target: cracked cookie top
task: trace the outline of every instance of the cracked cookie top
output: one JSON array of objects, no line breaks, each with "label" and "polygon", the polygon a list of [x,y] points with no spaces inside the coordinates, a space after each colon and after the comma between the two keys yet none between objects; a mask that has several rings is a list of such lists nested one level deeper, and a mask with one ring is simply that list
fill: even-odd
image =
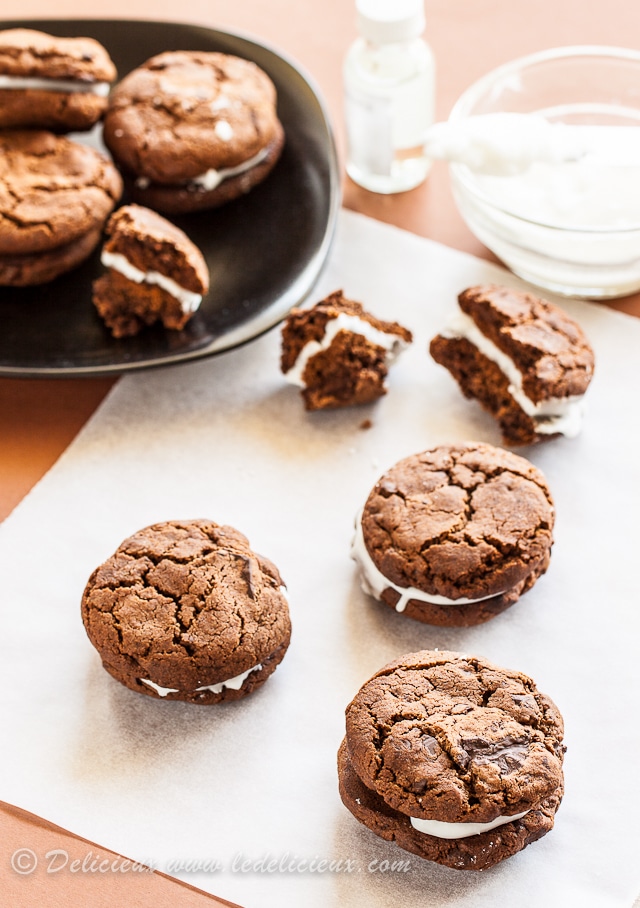
[{"label": "cracked cookie top", "polygon": [[82,614],[87,634],[105,662],[163,687],[192,691],[204,684],[214,684],[240,675],[266,660],[289,641],[290,625],[287,602],[278,570],[270,561],[251,551],[247,538],[235,529],[205,520],[163,522],[141,530],[124,541],[113,555],[91,575],[83,594]]},{"label": "cracked cookie top", "polygon": [[502,286],[488,285],[468,288],[459,295],[459,304],[462,311],[471,318],[486,337],[511,359],[522,375],[522,389],[534,404],[550,398],[581,397],[586,391],[594,372],[594,353],[581,327],[559,307],[532,294]]},{"label": "cracked cookie top", "polygon": [[0,74],[24,77],[36,77],[59,80],[77,80],[84,83],[99,82],[112,82],[116,77],[116,69],[105,48],[94,39],[85,37],[75,38],[62,38],[35,30],[18,28],[0,31]]},{"label": "cracked cookie top", "polygon": [[490,822],[499,816],[512,816],[533,808],[562,786],[563,720],[553,701],[538,691],[534,682],[524,674],[494,666],[485,660],[450,652],[424,651],[403,656],[386,666],[365,683],[346,710],[347,745],[352,764],[365,785],[380,795],[389,806],[412,817],[450,822]]},{"label": "cracked cookie top", "polygon": [[125,77],[112,94],[104,125],[105,142],[118,161],[131,172],[162,184],[182,183],[201,176],[211,169],[232,168],[252,159],[280,137],[281,129],[276,112],[276,90],[270,79],[255,63],[222,53],[191,52],[167,52],[154,57]]},{"label": "cracked cookie top", "polygon": [[0,255],[23,254],[46,251],[71,242],[103,223],[122,193],[122,181],[116,169],[103,155],[91,148],[42,130],[9,130],[0,132]]},{"label": "cracked cookie top", "polygon": [[533,573],[547,558],[552,542],[554,510],[551,496],[543,474],[524,458],[487,444],[472,443],[438,447],[409,457],[399,462],[380,478],[365,503],[361,520],[365,547],[376,568],[394,584],[453,599],[496,596],[510,589]]}]

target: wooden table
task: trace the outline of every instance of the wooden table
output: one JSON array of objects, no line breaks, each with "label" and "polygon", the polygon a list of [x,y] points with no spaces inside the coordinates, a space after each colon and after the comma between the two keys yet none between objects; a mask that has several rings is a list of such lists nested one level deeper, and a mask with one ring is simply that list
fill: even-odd
[{"label": "wooden table", "polygon": [[[438,62],[437,118],[445,119],[455,100],[471,82],[500,63],[551,46],[570,44],[604,44],[640,47],[640,5],[626,0],[593,0],[540,0],[534,5],[508,0],[426,0],[427,36]],[[341,67],[345,51],[355,36],[354,9],[350,0],[297,1],[293,0],[215,0],[195,0],[181,8],[170,0],[99,0],[91,6],[91,16],[184,21],[248,34],[285,52],[309,72],[325,97],[334,124],[340,157],[344,160],[344,142]],[[0,379],[0,519],[4,519],[58,458],[113,385],[114,379]],[[375,196],[344,179],[344,206],[481,257],[494,258],[469,232],[454,207],[445,166],[437,164],[425,185],[411,192],[394,196]],[[225,904],[161,877],[149,877],[142,885],[136,875],[93,875],[88,886],[86,874],[71,874],[56,880],[56,893],[27,883],[28,877],[2,872],[5,899],[16,908],[48,904],[111,904],[168,905]],[[0,839],[9,850],[1,857],[5,871],[14,848],[27,846],[44,853],[47,849],[62,848],[84,857],[88,844],[18,810],[0,805]],[[55,10],[47,0],[24,0],[10,12],[23,18],[51,17]],[[86,18],[87,6],[80,0],[57,0],[55,16]],[[640,317],[640,294],[607,304]]]}]

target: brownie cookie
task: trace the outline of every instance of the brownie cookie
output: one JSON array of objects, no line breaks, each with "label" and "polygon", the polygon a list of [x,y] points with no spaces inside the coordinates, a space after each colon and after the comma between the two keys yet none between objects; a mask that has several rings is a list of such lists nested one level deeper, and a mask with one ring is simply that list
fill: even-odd
[{"label": "brownie cookie", "polygon": [[106,109],[110,84],[116,79],[116,69],[106,50],[92,38],[60,38],[30,29],[11,29],[0,32],[0,127],[36,127],[61,132],[88,130],[99,120]]},{"label": "brownie cookie", "polygon": [[122,193],[122,182],[118,172],[106,158],[93,149],[45,131],[9,130],[0,133],[0,283],[18,285],[35,284],[50,280],[82,262],[98,243],[102,226]]},{"label": "brownie cookie", "polygon": [[461,311],[449,328],[431,340],[430,351],[434,359],[450,371],[466,397],[476,399],[500,424],[505,444],[524,445],[546,440],[559,435],[574,437],[580,430],[583,413],[583,398],[594,372],[594,354],[581,328],[560,308],[531,294],[504,287],[490,285],[470,288],[461,293],[458,300]]},{"label": "brownie cookie", "polygon": [[361,304],[347,299],[341,291],[336,291],[310,309],[293,309],[285,321],[282,331],[281,369],[287,379],[302,388],[302,395],[306,410],[314,410],[369,403],[386,394],[387,389],[385,382],[390,362],[413,341],[411,332],[397,323],[384,322],[365,311]]},{"label": "brownie cookie", "polygon": [[150,209],[135,205],[120,207],[109,219],[106,230],[109,237],[103,248],[101,262],[109,270],[93,284],[93,303],[115,338],[134,335],[146,325],[159,321],[168,329],[181,330],[199,307],[203,296],[209,290],[209,272],[202,254],[183,231]]},{"label": "brownie cookie", "polygon": [[19,255],[0,255],[0,286],[23,286],[43,284],[49,282],[80,265],[93,251],[99,243],[102,231],[99,227],[81,236],[77,239],[48,251]]},{"label": "brownie cookie", "polygon": [[105,669],[126,687],[155,698],[206,704],[239,699],[259,688],[278,666],[288,648],[291,628],[283,582],[274,564],[251,550],[247,538],[235,529],[205,520],[170,521],[147,527],[125,540],[108,560],[91,574],[82,598],[82,618],[89,638],[100,654]]},{"label": "brownie cookie", "polygon": [[563,721],[557,708],[525,674],[497,667],[481,659],[450,652],[424,651],[401,657],[380,670],[364,685],[346,709],[346,735],[338,754],[339,789],[343,803],[358,820],[378,835],[421,857],[457,869],[484,870],[513,855],[551,830],[563,793]]},{"label": "brownie cookie", "polygon": [[168,213],[190,212],[215,207],[247,192],[266,177],[280,156],[285,136],[276,112],[276,91],[269,77],[251,61],[219,53],[177,51],[159,54],[126,76],[112,94],[104,125],[104,141],[125,175],[125,181],[134,201]]},{"label": "brownie cookie", "polygon": [[470,443],[433,448],[400,461],[380,478],[370,494],[356,523],[352,555],[361,568],[363,590],[397,611],[426,623],[444,626],[470,626],[488,621],[518,600],[549,567],[555,509],[543,474],[522,457],[486,444]]}]

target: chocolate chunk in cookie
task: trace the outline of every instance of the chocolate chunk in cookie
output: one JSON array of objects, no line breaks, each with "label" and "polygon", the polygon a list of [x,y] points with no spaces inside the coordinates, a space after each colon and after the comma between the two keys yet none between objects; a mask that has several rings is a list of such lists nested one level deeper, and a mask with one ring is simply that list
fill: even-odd
[{"label": "chocolate chunk in cookie", "polygon": [[40,284],[76,266],[88,256],[97,244],[104,222],[114,207],[122,192],[122,181],[114,166],[97,151],[46,131],[8,130],[0,133],[0,283],[8,285]]},{"label": "chocolate chunk in cookie", "polygon": [[93,284],[93,303],[115,338],[137,334],[144,326],[160,321],[168,329],[181,330],[197,310],[209,287],[209,272],[201,252],[183,231],[150,209],[135,205],[122,206],[110,217],[106,230],[109,237],[103,248],[101,263],[109,270]]},{"label": "chocolate chunk in cookie", "polygon": [[363,589],[395,610],[425,623],[444,626],[469,626],[485,622],[512,605],[545,572],[549,564],[555,508],[543,474],[522,457],[490,445],[473,443],[463,445],[442,446],[405,458],[384,474],[374,486],[356,523],[352,555],[361,568]]},{"label": "chocolate chunk in cookie", "polygon": [[346,735],[338,754],[339,787],[343,803],[358,820],[378,835],[421,857],[455,869],[484,870],[513,855],[551,830],[563,793],[563,721],[555,704],[537,689],[532,679],[519,672],[500,668],[484,660],[451,652],[423,651],[401,657],[380,670],[364,685],[346,709]]},{"label": "chocolate chunk in cookie", "polygon": [[8,29],[0,32],[0,128],[12,127],[48,129],[57,132],[82,131],[90,129],[101,117],[106,109],[110,84],[116,79],[116,69],[105,48],[92,38],[60,38],[32,29]]},{"label": "chocolate chunk in cookie", "polygon": [[177,51],[160,54],[127,75],[112,94],[104,125],[105,142],[125,175],[125,181],[134,201],[167,213],[189,212],[215,207],[247,192],[266,177],[280,156],[284,141],[284,133],[276,111],[276,90],[269,77],[253,62],[219,53]]},{"label": "chocolate chunk in cookie", "polygon": [[412,342],[412,333],[397,323],[384,322],[364,310],[360,303],[347,299],[341,291],[336,291],[309,309],[293,309],[285,321],[282,331],[281,369],[287,379],[300,387],[306,410],[314,410],[369,403],[387,393],[386,381],[389,365],[398,354]]},{"label": "chocolate chunk in cookie", "polygon": [[284,656],[289,643],[291,629],[284,584],[275,565],[252,551],[245,536],[231,527],[203,520],[161,522],[142,530],[125,540],[108,560],[91,574],[82,598],[82,616],[87,634],[102,658],[104,668],[126,687],[152,697],[206,704],[239,699],[256,690],[271,675]]},{"label": "chocolate chunk in cookie", "polygon": [[583,398],[594,372],[594,353],[581,328],[560,308],[531,294],[504,287],[490,285],[466,289],[459,297],[460,312],[450,326],[431,341],[430,352],[434,359],[450,371],[466,397],[476,399],[500,424],[505,445],[524,445],[546,440],[558,435],[575,436],[580,430],[584,407]]}]

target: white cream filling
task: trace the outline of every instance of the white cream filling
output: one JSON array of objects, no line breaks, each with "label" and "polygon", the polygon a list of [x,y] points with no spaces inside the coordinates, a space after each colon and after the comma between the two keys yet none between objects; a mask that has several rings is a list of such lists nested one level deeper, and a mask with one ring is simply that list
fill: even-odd
[{"label": "white cream filling", "polygon": [[484,335],[469,315],[460,312],[441,335],[450,338],[465,338],[471,343],[484,355],[496,364],[509,381],[508,392],[525,413],[534,420],[538,434],[562,434],[570,438],[576,437],[580,431],[584,413],[584,395],[560,398],[550,398],[535,404],[523,391],[523,376],[513,360]]},{"label": "white cream filling", "polygon": [[310,340],[301,350],[293,366],[285,374],[285,378],[294,384],[304,388],[303,374],[310,359],[317,354],[328,349],[338,333],[343,330],[364,336],[366,340],[387,350],[389,360],[393,359],[408,346],[407,341],[395,334],[382,332],[366,321],[357,316],[341,312],[338,316],[327,322],[324,335],[321,341]]},{"label": "white cream filling", "polygon": [[110,87],[108,82],[87,82],[80,80],[64,80],[6,75],[0,75],[0,89],[29,90],[41,90],[57,92],[94,94],[103,97],[108,95]]},{"label": "white cream filling", "polygon": [[105,267],[112,268],[136,283],[145,283],[159,286],[179,301],[184,312],[195,312],[202,301],[201,295],[183,288],[170,278],[156,271],[144,272],[137,268],[123,255],[103,250],[101,261]]},{"label": "white cream filling", "polygon": [[[215,684],[202,686],[195,689],[196,692],[205,691],[210,691],[217,695],[225,689],[239,690],[246,679],[252,672],[261,670],[263,665],[259,664],[241,674],[233,678]],[[171,693],[181,692],[180,690],[161,687],[150,680],[141,678],[140,681],[152,688],[162,697],[164,697]]]},{"label": "white cream filling", "polygon": [[[185,185],[192,185],[207,191],[213,190],[225,180],[238,175],[251,169],[267,157],[270,148],[266,147],[251,158],[234,167],[208,170],[206,172],[187,181]],[[152,181],[147,177],[142,176],[136,179],[135,184],[138,189],[144,190],[148,188]],[[229,135],[226,141],[232,137]]]},{"label": "white cream filling", "polygon": [[357,562],[361,569],[361,587],[364,592],[380,600],[384,590],[390,588],[396,591],[400,597],[395,606],[396,612],[403,612],[411,599],[438,605],[467,605],[493,598],[502,594],[501,592],[475,598],[464,598],[452,599],[434,594],[430,594],[413,587],[401,587],[395,584],[382,574],[375,565],[366,547],[362,527],[362,512],[356,519],[356,528],[351,549],[351,557]]},{"label": "white cream filling", "polygon": [[225,180],[245,172],[256,166],[267,157],[270,148],[266,147],[251,158],[233,167],[217,169],[211,169],[202,174],[187,181],[207,191],[213,190]]},{"label": "white cream filling", "polygon": [[445,839],[456,839],[474,836],[510,822],[520,819],[530,812],[527,810],[512,816],[500,816],[487,823],[453,823],[410,817],[411,825],[419,832]]}]

